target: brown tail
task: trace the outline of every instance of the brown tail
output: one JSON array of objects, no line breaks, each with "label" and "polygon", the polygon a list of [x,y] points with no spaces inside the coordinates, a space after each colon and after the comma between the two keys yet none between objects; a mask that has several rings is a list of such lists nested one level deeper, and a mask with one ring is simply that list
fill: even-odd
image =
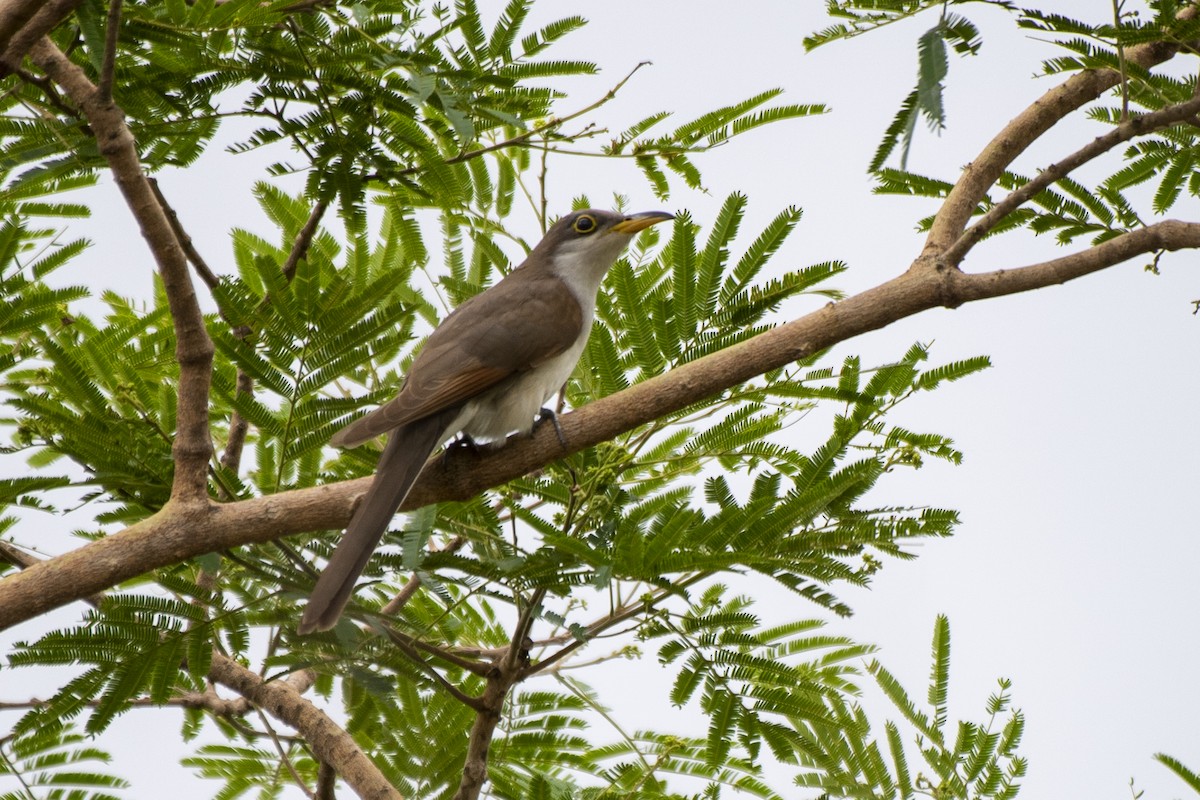
[{"label": "brown tail", "polygon": [[374,481],[361,501],[341,540],[316,583],[297,629],[301,635],[334,627],[349,600],[355,585],[396,511],[417,479],[430,454],[448,433],[446,429],[454,414],[441,413],[412,422],[393,431],[379,460]]}]

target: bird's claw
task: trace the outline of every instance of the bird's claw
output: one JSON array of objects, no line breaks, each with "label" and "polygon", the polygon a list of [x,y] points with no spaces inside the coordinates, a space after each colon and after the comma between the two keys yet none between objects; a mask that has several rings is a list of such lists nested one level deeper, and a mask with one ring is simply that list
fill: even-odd
[{"label": "bird's claw", "polygon": [[443,451],[441,457],[443,464],[446,462],[452,452],[467,449],[478,456],[482,451],[481,447],[474,439],[464,432],[460,432],[446,447]]},{"label": "bird's claw", "polygon": [[534,432],[539,427],[541,423],[548,420],[552,423],[554,429],[559,442],[564,450],[568,449],[564,434],[558,421],[556,412],[549,408],[544,408],[540,409],[533,427]]}]

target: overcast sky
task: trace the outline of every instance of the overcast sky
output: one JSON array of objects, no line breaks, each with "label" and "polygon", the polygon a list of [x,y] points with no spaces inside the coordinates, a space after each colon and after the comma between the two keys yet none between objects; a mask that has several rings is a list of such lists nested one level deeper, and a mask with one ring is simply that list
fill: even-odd
[{"label": "overcast sky", "polygon": [[[853,352],[876,364],[897,357],[914,341],[932,342],[934,363],[981,354],[993,357],[993,369],[903,405],[892,423],[951,435],[967,458],[960,468],[938,463],[884,480],[877,501],[956,508],[964,520],[955,538],[921,544],[917,562],[889,562],[869,591],[840,591],[857,613],[832,629],[882,648],[880,657],[917,697],[924,697],[933,622],[939,612],[949,615],[953,633],[951,718],[979,719],[997,676],[1012,678],[1014,702],[1028,717],[1023,753],[1031,759],[1022,797],[1127,798],[1130,778],[1154,800],[1187,795],[1183,785],[1150,757],[1161,750],[1200,770],[1198,651],[1193,617],[1200,595],[1195,569],[1200,557],[1193,510],[1200,437],[1197,413],[1200,322],[1189,302],[1200,297],[1195,252],[1164,257],[1160,277],[1147,274],[1139,261],[1058,288],[923,314],[838,347],[830,364]],[[543,2],[536,23],[578,12],[593,21],[556,50],[556,57],[587,58],[602,65],[600,76],[572,81],[564,112],[584,106],[642,60],[653,61],[599,117],[617,130],[656,110],[678,110],[680,119],[774,86],[786,88],[785,101],[828,103],[833,113],[762,129],[698,159],[709,193],[677,191],[667,208],[688,211],[705,228],[728,192],[744,191],[750,199],[745,242],[786,204],[804,207],[804,219],[775,264],[781,270],[838,258],[851,266],[835,283],[850,293],[869,288],[904,271],[923,243],[914,223],[934,209],[925,201],[872,195],[865,169],[881,133],[916,79],[915,40],[934,20],[930,16],[806,55],[800,40],[826,23],[818,2],[581,2]],[[950,64],[947,130],[940,138],[920,131],[908,165],[917,172],[951,179],[1004,123],[1055,82],[1032,76],[1055,48],[1015,31],[1004,14],[972,5],[960,8],[984,29],[981,55]],[[245,159],[219,153],[188,174],[164,174],[162,185],[213,265],[230,266],[229,228],[249,225],[275,238],[247,191],[258,175]],[[146,757],[147,733],[169,744],[177,738],[177,715],[134,711],[103,742],[117,753],[116,771],[133,774],[141,798],[170,780],[178,800],[210,796],[216,785],[187,781],[189,773]],[[584,158],[555,165],[550,188],[552,209],[564,210],[578,193],[600,204],[617,192],[630,196],[633,210],[662,207],[630,167]],[[96,190],[97,216],[71,229],[98,242],[84,263],[118,266],[139,282],[152,270],[151,260],[110,184]],[[630,727],[671,725],[669,706],[648,701],[669,678],[652,657],[587,675]],[[979,245],[965,266],[971,271],[1020,266],[1065,253],[1053,241],[1017,233]],[[1080,118],[1016,165],[1026,174],[1083,144],[1102,130]],[[1077,0],[1054,8],[1092,20],[1111,12],[1110,2]],[[765,593],[763,612],[796,616],[795,600]],[[0,700],[22,697],[14,672],[0,681]],[[36,635],[28,625],[0,636],[0,646]],[[1188,197],[1173,215],[1196,220],[1197,203]],[[74,607],[53,615],[62,623],[78,617]],[[479,0],[492,17],[503,3]],[[868,698],[869,707],[896,717],[888,707]],[[531,216],[524,236],[538,236]],[[792,794],[781,776],[776,789]]]}]

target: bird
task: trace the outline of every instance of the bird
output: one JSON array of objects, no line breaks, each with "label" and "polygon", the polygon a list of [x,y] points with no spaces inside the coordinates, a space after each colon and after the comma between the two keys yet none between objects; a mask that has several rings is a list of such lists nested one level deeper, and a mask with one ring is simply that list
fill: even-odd
[{"label": "bird", "polygon": [[329,443],[338,448],[353,448],[386,433],[389,438],[379,457],[374,480],[359,502],[343,536],[315,584],[296,631],[302,635],[335,627],[353,592],[357,580],[433,451],[457,433],[466,441],[503,443],[512,432],[532,432],[538,418],[554,417],[543,405],[563,387],[579,360],[590,334],[598,290],[606,273],[638,232],[675,217],[661,210],[629,214],[589,208],[566,214],[556,221],[520,265],[489,288],[462,303],[434,329],[414,359],[395,398],[337,431]]}]

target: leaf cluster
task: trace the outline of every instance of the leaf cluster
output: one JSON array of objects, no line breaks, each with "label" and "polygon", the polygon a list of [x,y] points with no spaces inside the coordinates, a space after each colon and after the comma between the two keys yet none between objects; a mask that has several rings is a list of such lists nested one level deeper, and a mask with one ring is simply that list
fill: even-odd
[{"label": "leaf cluster", "polygon": [[[892,420],[900,403],[988,366],[983,358],[930,367],[928,348],[918,344],[876,367],[817,353],[473,500],[422,509],[388,532],[342,625],[326,636],[295,637],[297,607],[340,533],[318,531],[303,541],[246,547],[162,569],[112,591],[81,621],[16,645],[5,670],[70,668],[65,684],[22,716],[0,749],[8,773],[57,780],[49,754],[78,751],[75,729],[100,736],[116,717],[138,707],[185,706],[184,737],[214,730],[224,742],[199,748],[186,765],[221,784],[218,797],[277,793],[295,777],[314,782],[319,768],[303,740],[268,735],[252,718],[203,712],[213,654],[254,661],[269,681],[310,669],[316,694],[343,705],[346,728],[405,796],[449,797],[460,781],[479,695],[493,655],[511,644],[512,618],[533,615],[527,675],[554,674],[556,687],[522,685],[505,706],[488,768],[496,797],[681,797],[679,778],[701,782],[704,795],[780,796],[761,779],[767,760],[808,767],[833,743],[867,735],[853,702],[867,648],[796,614],[770,622],[726,584],[766,579],[818,606],[845,615],[839,584],[865,585],[887,557],[908,558],[910,542],[953,532],[953,510],[873,504],[870,491],[897,469],[962,458],[946,435],[911,430]],[[373,0],[358,3],[124,2],[113,85],[148,170],[197,165],[227,117],[250,119],[255,127],[230,149],[278,153],[271,174],[306,173],[300,197],[263,182],[254,191],[275,233],[231,232],[234,273],[213,281],[207,325],[216,347],[208,415],[216,450],[208,471],[211,498],[228,502],[369,474],[377,456],[372,447],[334,453],[325,443],[360,408],[392,397],[423,337],[451,308],[501,277],[529,249],[512,218],[525,202],[547,223],[537,155],[576,153],[602,131],[583,112],[561,114],[561,78],[592,72],[593,65],[548,54],[584,21],[572,15],[530,31],[532,0],[512,0],[489,22],[473,0],[444,4]],[[156,513],[169,499],[179,373],[169,307],[160,286],[145,303],[45,280],[84,249],[31,222],[86,213],[56,195],[91,181],[103,163],[88,126],[52,84],[28,74],[7,77],[0,134],[0,371],[14,435],[8,450],[25,455],[34,474],[0,482],[4,508],[53,509],[50,493],[69,486],[101,508],[84,538]],[[612,272],[600,296],[590,343],[565,393],[574,407],[759,335],[794,310],[841,296],[831,285],[842,263],[780,266],[801,211],[787,207],[756,231],[745,231],[746,197],[730,194],[707,226],[681,212],[669,232],[647,230]],[[772,89],[668,126],[666,112],[650,115],[592,151],[609,158],[632,158],[663,198],[674,176],[701,187],[694,155],[761,126],[824,111],[817,105],[781,104]],[[622,658],[651,646],[674,680],[667,702],[694,707],[708,720],[703,736],[653,730],[597,735],[592,724],[609,713],[586,685],[564,675],[577,651],[593,654],[608,637],[622,639]],[[107,3],[91,0],[52,36],[92,80],[102,73]],[[946,14],[930,47],[932,75],[939,45],[974,47],[970,25]],[[98,774],[78,780],[98,797],[122,787]],[[326,207],[337,209],[343,230],[311,229]],[[413,590],[395,614],[380,615],[403,584]],[[228,444],[241,423],[250,428],[244,451]]]},{"label": "leaf cluster", "polygon": [[[389,536],[350,615],[367,621],[395,591],[392,575],[415,573],[424,587],[393,621],[403,636],[449,648],[490,649],[507,643],[503,617],[535,588],[551,592],[541,623],[584,645],[614,622],[617,608],[647,603],[643,622],[632,625],[644,641],[663,640],[659,657],[678,671],[674,701],[694,700],[713,722],[708,738],[676,741],[648,731],[575,767],[623,786],[645,787],[657,771],[706,776],[717,783],[754,786],[763,743],[774,759],[796,745],[779,726],[828,716],[828,698],[854,689],[845,661],[864,652],[850,641],[811,636],[811,622],[766,629],[711,586],[690,597],[716,575],[750,572],[766,575],[800,596],[845,613],[830,587],[843,580],[863,584],[880,564],[868,551],[905,557],[904,542],[950,533],[957,515],[938,509],[875,508],[861,502],[871,487],[894,468],[960,456],[947,438],[884,423],[884,416],[908,397],[987,366],[983,359],[925,369],[926,348],[914,346],[898,362],[867,371],[852,357],[837,369],[817,367],[818,355],[516,482],[495,498],[430,508]],[[502,269],[503,252],[467,219],[448,214],[437,246],[408,209],[385,203],[378,228],[344,243],[319,231],[288,281],[280,269],[309,213],[308,204],[263,184],[258,198],[280,232],[275,244],[242,230],[232,236],[238,275],[224,278],[213,294],[220,311],[208,319],[217,344],[211,420],[220,437],[235,413],[252,423],[247,467],[236,473],[213,461],[212,494],[243,498],[366,473],[374,466],[369,449],[332,456],[323,443],[363,402],[389,397],[422,335],[442,312],[433,294],[416,289],[429,253],[441,247],[450,267],[432,286],[449,298],[467,294]],[[417,663],[369,629],[345,624],[333,640],[297,641],[290,634],[297,601],[306,591],[296,560],[326,556],[337,536],[331,532],[296,549],[258,546],[158,572],[151,594],[116,593],[84,623],[19,646],[10,666],[82,665],[85,669],[21,722],[21,731],[62,726],[79,714],[93,733],[138,703],[165,703],[200,690],[212,647],[243,654],[254,635],[269,637],[272,667],[289,671],[319,664],[325,692],[338,676],[354,735],[368,747],[406,756],[388,767],[397,784],[419,794],[453,786],[465,755],[461,731],[471,713],[443,688],[446,682],[474,692],[478,678],[449,662]],[[766,273],[801,215],[787,208],[739,247],[746,198],[731,194],[707,234],[683,214],[665,241],[647,233],[615,271],[601,298],[591,343],[567,394],[575,405],[743,340],[770,325],[772,314],[808,295],[837,296],[825,283],[842,269],[837,263]],[[8,373],[29,446],[85,464],[98,497],[116,506],[109,519],[134,519],[161,504],[169,485],[174,343],[162,298],[139,310],[109,294],[104,324],[72,312],[70,324],[43,314],[31,328],[50,371],[23,362]],[[270,753],[248,742],[201,750],[190,762],[201,774],[224,779],[230,792],[262,781]],[[823,405],[832,411],[832,434],[811,450],[789,434],[790,426]],[[559,751],[577,735],[571,725],[521,739],[513,722],[513,757],[531,764],[528,747]],[[514,797],[558,778],[528,767],[509,774],[500,758],[495,781]],[[608,595],[612,614],[589,612],[576,598],[589,593]],[[9,503],[37,496],[45,484],[13,484]],[[430,749],[404,737],[437,730],[447,741]],[[469,548],[442,553],[428,544],[463,536]],[[775,662],[819,652],[819,660],[784,669]],[[727,476],[734,471],[751,475],[748,495]],[[253,394],[236,389],[239,369],[254,380]],[[218,574],[221,591],[201,590],[202,576]],[[243,739],[243,728],[218,719],[225,735]],[[192,730],[206,719],[191,711]]]},{"label": "leaf cluster", "polygon": [[[960,721],[951,725],[948,706],[950,655],[950,629],[947,617],[939,616],[934,626],[931,675],[923,708],[891,673],[876,660],[868,664],[868,671],[889,703],[901,713],[902,723],[886,722],[882,739],[873,738],[868,718],[859,704],[846,704],[835,709],[836,726],[810,725],[803,752],[804,771],[796,777],[798,786],[822,790],[825,796],[836,798],[881,797],[907,800],[918,797],[971,798],[1011,798],[1017,795],[1029,763],[1018,753],[1025,725],[1023,713],[1011,707],[1010,680],[998,679],[999,690],[987,699],[983,722]],[[912,728],[917,760],[906,745],[901,725]]]},{"label": "leaf cluster", "polygon": [[[1142,137],[1125,148],[1122,163],[1102,179],[1086,182],[1078,176],[1063,177],[1008,214],[988,232],[989,236],[1024,228],[1036,234],[1053,233],[1061,245],[1086,237],[1094,245],[1143,226],[1151,215],[1167,215],[1183,197],[1198,197],[1197,129],[1189,120]],[[1150,3],[1146,15],[1117,6],[1114,19],[1095,23],[1006,2],[987,2],[1010,12],[1019,27],[1032,32],[1069,53],[1043,61],[1043,74],[1060,75],[1089,70],[1111,70],[1122,77],[1112,94],[1115,102],[1092,104],[1086,113],[1094,122],[1110,126],[1193,99],[1195,80],[1147,71],[1124,59],[1125,48],[1153,42],[1182,43],[1194,41],[1200,30],[1197,20],[1179,18],[1180,4],[1171,0]],[[932,130],[940,132],[946,125],[941,99],[948,71],[947,55],[951,48],[960,54],[975,54],[982,44],[977,30],[969,20],[948,10],[963,3],[847,1],[831,0],[827,9],[832,16],[848,19],[806,39],[806,46],[810,48],[869,32],[939,7],[939,22],[918,38],[918,85],[905,97],[869,164],[880,193],[944,199],[952,182],[910,171],[906,163],[918,117],[924,117]],[[1010,192],[1027,183],[1030,178],[1008,171],[997,185]],[[976,216],[987,212],[999,199],[988,196],[975,209]],[[886,165],[897,148],[901,149],[898,168]],[[922,218],[918,229],[927,230],[933,217]]]}]

